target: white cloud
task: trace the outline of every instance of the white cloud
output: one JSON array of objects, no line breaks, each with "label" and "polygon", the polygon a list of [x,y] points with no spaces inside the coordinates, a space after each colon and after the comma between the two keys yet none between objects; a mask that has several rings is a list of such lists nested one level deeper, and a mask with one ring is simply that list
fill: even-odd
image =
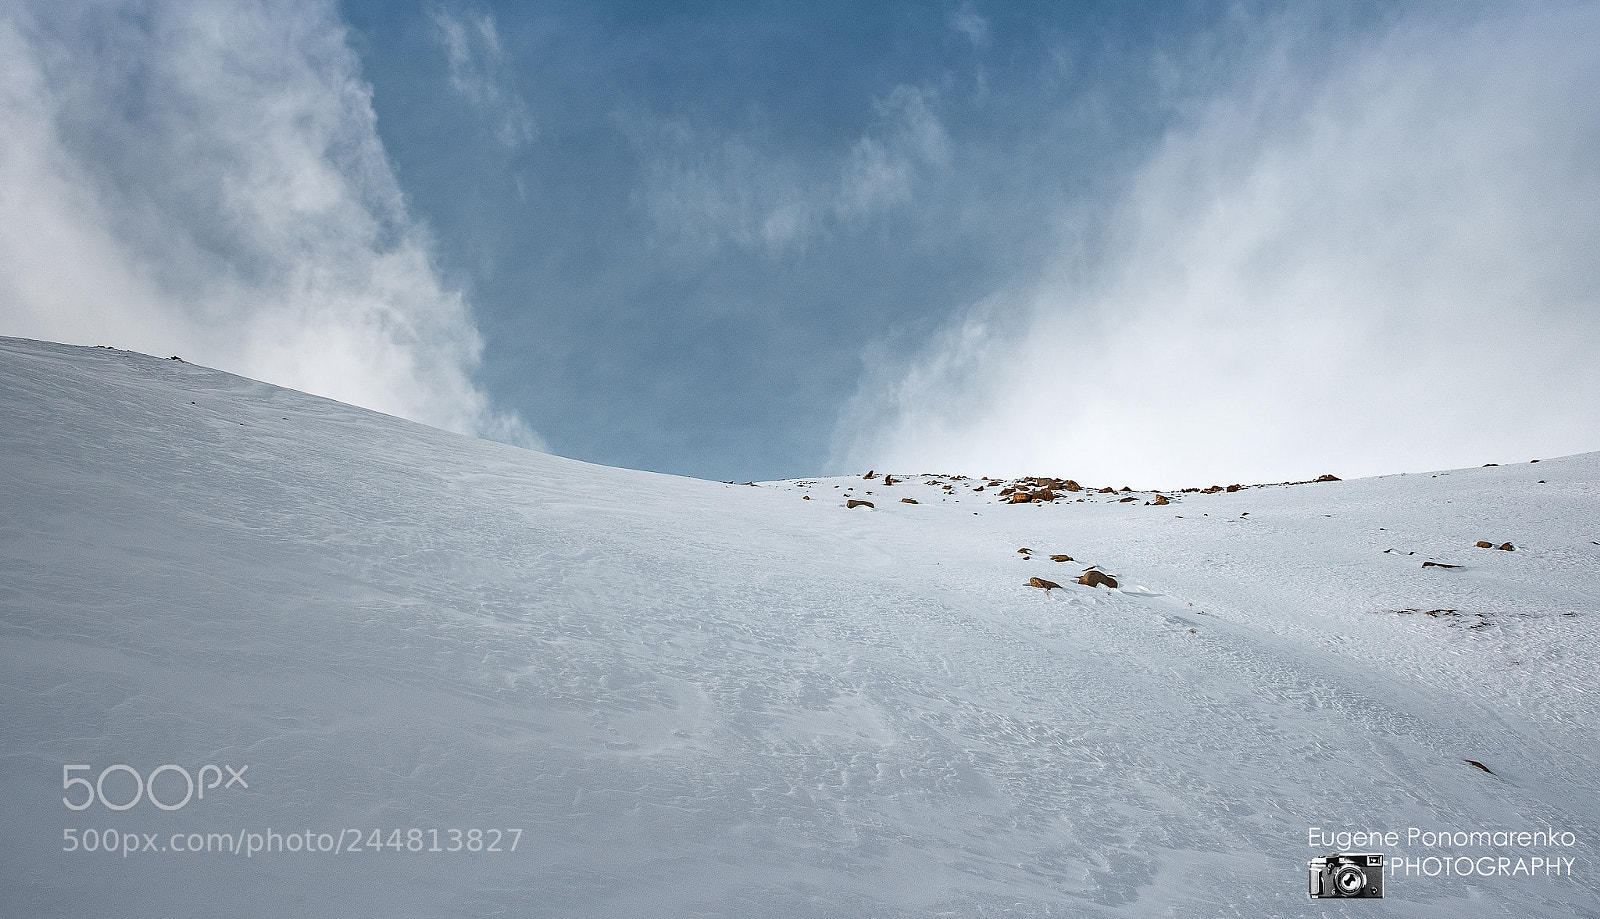
[{"label": "white cloud", "polygon": [[0,209],[0,330],[6,334],[123,347],[186,359],[463,432],[532,444],[535,439],[514,416],[496,414],[471,378],[483,346],[461,295],[441,283],[424,229],[410,217],[377,133],[370,93],[331,4],[315,1],[266,4],[240,0],[165,0],[153,3],[107,3],[88,8],[38,2],[12,6],[0,19]]},{"label": "white cloud", "polygon": [[525,101],[511,86],[511,76],[500,41],[495,18],[491,12],[455,13],[437,6],[431,12],[438,39],[446,54],[449,81],[453,90],[468,103],[494,121],[494,132],[498,141],[509,150],[521,147],[532,140],[534,129]]},{"label": "white cloud", "polygon": [[1315,74],[1297,71],[1292,34],[1253,62],[1234,92],[1210,101],[1186,127],[1174,130],[1141,170],[1089,262],[1064,258],[1040,283],[982,304],[907,364],[880,361],[841,423],[833,464],[841,468],[939,469],[977,474],[1052,472],[1101,483],[1175,486],[1423,469],[1600,449],[1600,153],[1600,10],[1591,5],[1549,5],[1503,12],[1467,25],[1409,21],[1343,51],[1334,65]]}]

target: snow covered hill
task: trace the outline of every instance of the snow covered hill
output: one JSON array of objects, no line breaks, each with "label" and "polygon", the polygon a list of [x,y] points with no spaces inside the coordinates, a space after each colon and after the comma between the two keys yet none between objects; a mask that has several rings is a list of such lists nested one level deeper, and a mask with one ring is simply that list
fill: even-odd
[{"label": "snow covered hill", "polygon": [[[1447,472],[1200,493],[1063,492],[1052,502],[1010,504],[985,480],[919,474],[730,485],[594,466],[467,438],[187,364],[124,352],[0,338],[0,916],[554,916],[596,917],[1203,916],[1600,916],[1600,666],[1600,453]],[[1380,852],[1415,871],[1389,874],[1385,900],[1351,905],[1307,898],[1307,859],[1341,849]],[[1315,833],[1395,832],[1398,844],[1319,839]],[[1117,590],[1073,583],[1091,564],[1117,578]],[[1529,832],[1528,840],[1420,835]]]}]

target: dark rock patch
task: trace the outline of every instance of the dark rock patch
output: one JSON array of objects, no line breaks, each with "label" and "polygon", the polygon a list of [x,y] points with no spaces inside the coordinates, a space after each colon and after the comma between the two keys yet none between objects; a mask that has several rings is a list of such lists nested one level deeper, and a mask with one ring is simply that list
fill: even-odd
[{"label": "dark rock patch", "polygon": [[1092,568],[1085,571],[1076,582],[1082,585],[1092,587],[1103,585],[1113,589],[1118,588],[1118,583],[1115,578],[1097,569]]}]

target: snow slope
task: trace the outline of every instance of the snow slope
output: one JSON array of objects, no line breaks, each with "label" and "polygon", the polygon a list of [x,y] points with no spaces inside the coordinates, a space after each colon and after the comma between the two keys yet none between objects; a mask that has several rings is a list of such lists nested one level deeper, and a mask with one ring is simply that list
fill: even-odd
[{"label": "snow slope", "polygon": [[[1600,453],[1454,472],[1181,495],[1158,507],[1149,495],[1070,493],[1053,503],[1006,505],[980,480],[917,475],[732,485],[600,467],[458,436],[184,363],[122,352],[0,338],[0,916],[268,916],[1599,916],[1600,671],[1594,650],[1600,600]],[[1307,844],[1311,829],[1397,831],[1402,844],[1357,847],[1391,856],[1571,857],[1565,875],[1391,876],[1385,900],[1348,905],[1306,898],[1306,861],[1336,847]],[[174,808],[67,807],[111,765],[104,800],[123,803],[159,767],[245,766],[241,781]],[[268,831],[396,843],[352,852],[174,852],[172,834],[266,835]],[[1404,838],[1409,829],[1572,832],[1573,845],[1430,848]],[[86,830],[133,833],[138,853],[83,852]],[[1091,563],[1119,577],[1117,591],[1070,583]],[[183,798],[184,779],[172,768],[150,783],[167,804]],[[466,851],[471,830],[500,830],[502,852]],[[1048,592],[1024,586],[1033,575],[1068,585]]]}]

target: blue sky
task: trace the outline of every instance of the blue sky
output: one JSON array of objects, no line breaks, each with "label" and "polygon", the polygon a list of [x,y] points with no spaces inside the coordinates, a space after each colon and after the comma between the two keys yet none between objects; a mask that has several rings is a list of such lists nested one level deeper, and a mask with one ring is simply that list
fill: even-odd
[{"label": "blue sky", "polygon": [[[1048,257],[1060,208],[1106,192],[1101,176],[1131,144],[1147,143],[1177,103],[1156,84],[1154,54],[1187,54],[1194,20],[1172,14],[1175,4],[1044,6],[1008,14],[949,4],[655,4],[432,7],[397,16],[391,3],[348,5],[386,144],[419,213],[426,214],[457,281],[472,292],[486,341],[484,380],[558,450],[609,463],[724,477],[803,475],[823,467],[839,410],[861,380],[865,348],[904,346]],[[454,45],[461,80],[444,79]]]},{"label": "blue sky", "polygon": [[0,119],[12,140],[0,163],[0,333],[168,353],[425,421],[607,464],[742,481],[869,467],[979,474],[1045,473],[1166,486],[1473,465],[1600,448],[1600,270],[1599,15],[1594,4],[904,3],[847,4],[431,3],[108,0],[70,5],[24,2],[0,19]]}]

